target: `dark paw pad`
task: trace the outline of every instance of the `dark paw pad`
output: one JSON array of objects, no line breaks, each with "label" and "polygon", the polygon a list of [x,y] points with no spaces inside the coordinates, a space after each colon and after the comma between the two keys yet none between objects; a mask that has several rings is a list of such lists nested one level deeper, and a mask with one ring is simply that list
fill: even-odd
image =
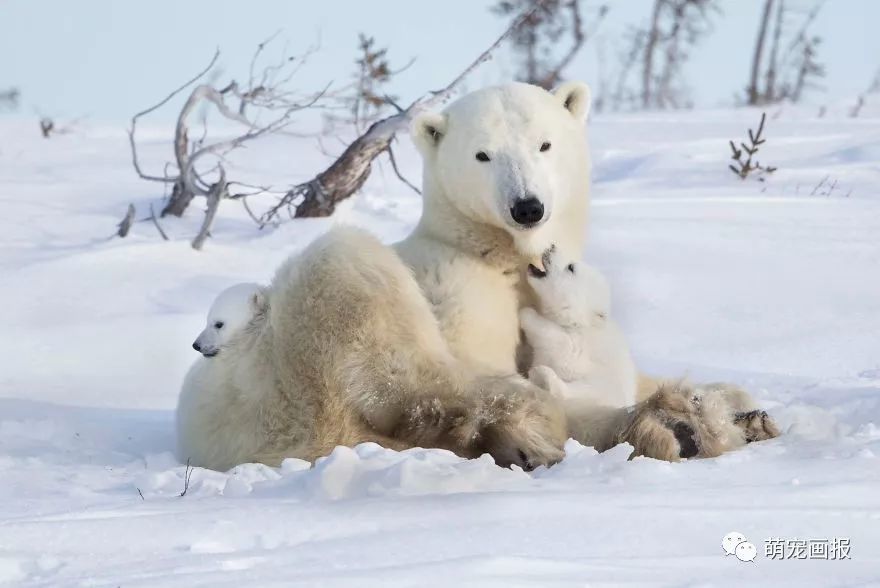
[{"label": "dark paw pad", "polygon": [[678,421],[672,428],[673,433],[680,446],[679,458],[688,458],[696,456],[699,451],[695,438],[695,431],[690,425],[683,421]]},{"label": "dark paw pad", "polygon": [[518,450],[519,465],[521,466],[524,471],[529,472],[535,469],[535,467],[529,460],[526,454],[522,450]]}]

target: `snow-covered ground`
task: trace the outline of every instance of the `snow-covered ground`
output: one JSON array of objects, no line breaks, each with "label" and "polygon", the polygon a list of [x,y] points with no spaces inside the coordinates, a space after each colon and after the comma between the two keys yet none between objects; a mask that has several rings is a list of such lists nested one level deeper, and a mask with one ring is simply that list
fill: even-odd
[{"label": "snow-covered ground", "polygon": [[[652,373],[737,382],[751,390],[784,427],[783,437],[713,459],[670,464],[647,459],[627,460],[626,446],[601,455],[572,443],[562,464],[530,474],[497,468],[488,457],[470,462],[437,450],[388,451],[373,445],[338,449],[313,468],[291,459],[280,470],[246,464],[224,474],[196,469],[183,498],[185,467],[173,458],[173,410],[181,378],[196,354],[190,347],[214,293],[234,281],[267,281],[278,263],[338,221],[366,226],[390,242],[404,236],[419,215],[420,199],[395,180],[389,168],[376,171],[364,191],[329,220],[307,220],[259,232],[237,203],[227,201],[204,252],[191,251],[188,243],[201,218],[201,205],[194,206],[183,220],[162,220],[171,242],[163,242],[150,222],[139,222],[126,240],[110,238],[129,201],[137,204],[140,219],[160,203],[161,188],[133,176],[122,128],[92,126],[44,141],[34,121],[0,120],[0,584],[60,586],[441,586],[576,586],[615,584],[714,585],[880,585],[880,117],[853,119],[785,111],[769,122],[761,160],[781,168],[765,183],[738,180],[727,170],[728,138],[742,138],[759,113],[744,110],[598,117],[591,124],[595,171],[591,240],[585,255],[610,275],[618,314],[641,366]],[[235,170],[253,180],[287,182],[309,175],[325,159],[311,141],[280,136],[249,148]],[[849,560],[773,560],[764,556],[766,539],[850,540]],[[756,563],[743,563],[721,551],[721,538],[739,530],[759,548]],[[147,165],[160,173],[168,147],[159,129],[143,137]],[[417,180],[419,163],[411,149],[401,147],[399,156],[408,175]]]}]

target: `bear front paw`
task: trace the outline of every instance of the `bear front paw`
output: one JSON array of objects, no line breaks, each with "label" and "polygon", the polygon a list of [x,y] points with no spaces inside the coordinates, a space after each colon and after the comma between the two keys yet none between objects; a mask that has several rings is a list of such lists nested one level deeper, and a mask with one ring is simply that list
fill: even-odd
[{"label": "bear front paw", "polygon": [[754,410],[746,412],[739,412],[734,415],[734,424],[742,429],[746,443],[760,441],[774,438],[780,436],[780,431],[774,420],[770,417],[766,411],[760,410]]},{"label": "bear front paw", "polygon": [[564,455],[563,446],[567,438],[567,430],[564,410],[558,399],[530,384],[526,384],[529,393],[519,394],[492,402],[486,409],[488,417],[479,436],[480,451],[491,455],[499,466],[506,467],[517,465],[528,472],[541,465],[550,466],[561,460]]},{"label": "bear front paw", "polygon": [[619,437],[619,441],[628,441],[635,449],[634,454],[671,461],[695,457],[714,457],[748,443],[774,438],[779,435],[779,428],[764,410],[737,411],[736,407],[752,400],[744,391],[730,387],[705,389],[693,387],[680,383],[676,385],[664,385],[654,394],[635,408],[634,414],[627,427]]}]

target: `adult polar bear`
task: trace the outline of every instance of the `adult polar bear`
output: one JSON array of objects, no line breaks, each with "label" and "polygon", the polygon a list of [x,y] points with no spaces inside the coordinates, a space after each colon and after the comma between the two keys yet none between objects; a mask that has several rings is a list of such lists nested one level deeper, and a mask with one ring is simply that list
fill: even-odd
[{"label": "adult polar bear", "polygon": [[[178,412],[179,456],[205,468],[224,469],[249,460],[276,465],[286,456],[312,460],[339,446],[372,440],[392,448],[423,446],[446,448],[467,457],[489,452],[500,465],[517,464],[526,468],[559,460],[567,434],[564,410],[555,397],[519,376],[528,368],[520,338],[518,311],[528,300],[522,270],[552,244],[578,258],[585,244],[590,171],[584,128],[589,106],[589,90],[585,84],[568,83],[552,94],[531,85],[513,84],[480,90],[460,98],[442,113],[423,113],[412,123],[411,134],[424,159],[423,214],[411,236],[389,248],[359,229],[334,229],[280,267],[267,293],[268,311],[235,337],[218,361],[200,359],[185,379]],[[629,414],[624,410],[579,410],[573,433],[602,448],[626,439],[642,454],[675,461],[683,451],[681,431],[711,454],[728,444],[704,418],[690,388],[663,388]],[[731,398],[745,399],[744,393],[731,393]]]}]

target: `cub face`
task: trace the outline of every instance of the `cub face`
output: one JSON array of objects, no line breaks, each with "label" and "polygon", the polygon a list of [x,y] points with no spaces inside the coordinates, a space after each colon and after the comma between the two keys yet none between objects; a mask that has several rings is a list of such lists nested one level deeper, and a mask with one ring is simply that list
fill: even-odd
[{"label": "cub face", "polygon": [[240,333],[258,314],[266,311],[266,298],[262,287],[257,284],[245,283],[234,285],[221,292],[215,300],[208,313],[205,327],[191,346],[206,357],[216,357],[236,334]]},{"label": "cub face", "polygon": [[573,327],[602,326],[610,313],[610,291],[607,281],[599,271],[587,264],[564,258],[557,248],[551,246],[541,257],[543,269],[531,264],[527,267],[527,281],[537,295],[541,314],[563,326]]}]

